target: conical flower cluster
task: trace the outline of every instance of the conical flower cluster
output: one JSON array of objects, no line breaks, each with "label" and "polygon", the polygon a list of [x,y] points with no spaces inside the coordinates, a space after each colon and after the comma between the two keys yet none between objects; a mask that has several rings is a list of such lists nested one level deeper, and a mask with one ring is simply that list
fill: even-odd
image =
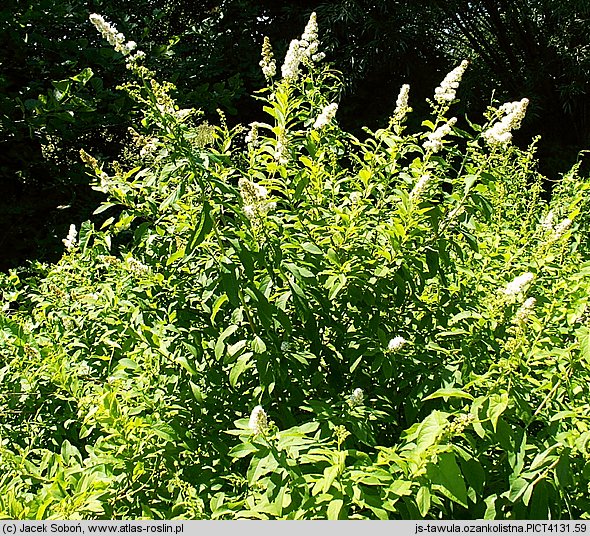
[{"label": "conical flower cluster", "polygon": [[134,41],[129,41],[125,43],[125,37],[123,33],[118,32],[115,26],[109,23],[99,14],[92,14],[88,17],[94,25],[105,39],[113,46],[116,51],[126,56],[130,54],[137,46]]},{"label": "conical flower cluster", "polygon": [[508,296],[515,296],[521,293],[528,284],[534,279],[534,275],[530,272],[526,272],[516,277],[503,289],[503,293]]},{"label": "conical flower cluster", "polygon": [[452,127],[456,122],[456,118],[454,117],[433,132],[427,135],[427,140],[423,144],[424,149],[433,153],[437,153],[442,149],[443,145],[442,139],[452,132]]},{"label": "conical flower cluster", "polygon": [[262,50],[262,58],[259,64],[262,69],[265,78],[270,79],[275,76],[276,72],[276,64],[273,53],[269,38],[265,36],[264,38]]},{"label": "conical flower cluster", "polygon": [[338,103],[331,103],[323,108],[321,114],[317,118],[313,126],[314,129],[320,129],[324,127],[330,123],[335,116],[338,108]]},{"label": "conical flower cluster", "polygon": [[456,91],[463,76],[463,75],[469,64],[468,60],[463,60],[460,65],[451,71],[443,80],[440,86],[435,89],[435,100],[440,104],[452,102],[456,97]]},{"label": "conical flower cluster", "polygon": [[258,219],[276,207],[275,203],[267,201],[268,193],[267,189],[263,186],[245,178],[240,178],[238,184],[243,203],[243,211],[247,218],[251,220]]},{"label": "conical flower cluster", "polygon": [[489,129],[483,133],[483,137],[489,145],[493,146],[504,145],[508,144],[512,140],[512,135],[511,131],[519,129],[524,118],[529,101],[525,98],[520,101],[510,102],[506,103],[500,107],[499,112],[503,114],[502,118]]},{"label": "conical flower cluster", "polygon": [[362,404],[364,399],[364,393],[362,389],[360,388],[355,388],[352,393],[347,398],[347,402],[351,408],[354,407],[358,406]]},{"label": "conical flower cluster", "polygon": [[303,33],[300,40],[295,39],[291,41],[281,69],[281,73],[284,80],[292,82],[297,80],[300,72],[300,66],[302,62],[309,64],[320,61],[324,58],[324,54],[318,51],[319,46],[317,21],[316,12],[312,13]]},{"label": "conical flower cluster", "polygon": [[400,91],[396,100],[396,107],[393,114],[392,119],[393,122],[399,124],[405,117],[410,110],[408,105],[409,101],[409,93],[410,87],[408,84],[404,84],[400,89]]},{"label": "conical flower cluster", "polygon": [[70,251],[75,247],[77,240],[77,232],[75,224],[71,224],[69,228],[69,231],[67,236],[64,240],[63,238],[62,241],[67,250]]},{"label": "conical flower cluster", "polygon": [[255,434],[265,434],[268,430],[268,419],[267,415],[262,406],[258,405],[252,411],[249,421],[249,427],[251,431]]}]

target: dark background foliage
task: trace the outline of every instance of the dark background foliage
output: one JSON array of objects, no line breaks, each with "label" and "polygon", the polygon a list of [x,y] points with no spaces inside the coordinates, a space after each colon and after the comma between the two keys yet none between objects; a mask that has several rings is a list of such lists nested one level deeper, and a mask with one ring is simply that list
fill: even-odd
[{"label": "dark background foliage", "polygon": [[99,199],[88,185],[88,176],[77,155],[81,147],[97,157],[125,159],[125,148],[130,142],[128,127],[134,124],[135,106],[115,87],[127,78],[122,58],[103,41],[88,20],[89,13],[99,12],[148,53],[150,63],[161,77],[175,82],[180,105],[200,108],[214,121],[217,107],[226,112],[230,124],[247,123],[258,116],[258,103],[248,95],[264,84],[258,65],[263,35],[271,37],[279,67],[290,40],[297,37],[312,10],[317,12],[326,57],[343,76],[345,87],[339,112],[340,125],[360,134],[362,125],[374,127],[384,123],[393,109],[400,84],[411,83],[412,106],[418,110],[445,74],[464,57],[472,63],[460,91],[459,118],[468,108],[471,119],[484,110],[494,97],[497,101],[514,100],[527,96],[531,103],[525,124],[515,139],[523,145],[540,133],[539,157],[549,184],[586,153],[579,153],[590,146],[590,4],[585,0],[440,0],[371,2],[367,0],[294,0],[290,1],[218,0],[195,2],[184,0],[87,0],[41,1],[5,0],[0,8],[0,168],[0,223],[4,230],[0,239],[0,270],[34,259],[50,260],[61,254],[61,239],[70,224],[89,218]]}]

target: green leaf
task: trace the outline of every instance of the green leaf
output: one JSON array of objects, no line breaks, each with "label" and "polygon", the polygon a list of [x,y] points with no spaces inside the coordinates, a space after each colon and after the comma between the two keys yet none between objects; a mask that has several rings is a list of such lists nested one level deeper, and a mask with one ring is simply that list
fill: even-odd
[{"label": "green leaf", "polygon": [[237,445],[230,450],[228,454],[234,458],[242,458],[247,456],[258,450],[257,446],[251,443],[244,443]]},{"label": "green leaf", "polygon": [[425,418],[423,422],[419,425],[417,430],[416,447],[414,450],[417,453],[422,452],[434,444],[443,432],[449,420],[439,411],[434,411]]},{"label": "green leaf", "polygon": [[243,372],[252,366],[251,357],[251,353],[247,353],[239,357],[233,366],[230,372],[229,379],[231,387],[235,387],[240,376]]},{"label": "green leaf", "polygon": [[220,360],[224,353],[225,349],[225,339],[230,336],[238,329],[238,325],[231,325],[224,330],[219,336],[216,342],[214,351],[216,359]]},{"label": "green leaf", "polygon": [[252,343],[252,349],[254,353],[259,354],[263,354],[266,350],[267,349],[266,345],[262,339],[257,335],[256,335]]},{"label": "green leaf", "polygon": [[495,504],[498,496],[494,494],[485,498],[484,501],[486,505],[486,509],[484,514],[483,519],[488,520],[493,520],[497,519],[496,506]]},{"label": "green leaf", "polygon": [[466,196],[471,189],[474,183],[478,180],[479,176],[477,175],[466,175],[465,178],[464,193]]},{"label": "green leaf", "polygon": [[331,487],[334,481],[337,477],[339,473],[339,466],[328,466],[324,471],[324,476],[322,490],[323,493],[327,493]]},{"label": "green leaf", "polygon": [[510,477],[510,487],[507,493],[509,501],[513,503],[520,499],[524,494],[527,490],[529,483],[527,480],[521,477],[515,477],[517,478]]},{"label": "green leaf", "polygon": [[296,278],[300,280],[304,278],[313,278],[316,276],[311,271],[304,267],[295,265],[294,263],[289,262],[285,262],[284,265]]},{"label": "green leaf", "polygon": [[190,255],[195,249],[206,237],[213,227],[213,221],[211,217],[211,207],[208,201],[205,201],[202,208],[199,224],[195,229],[192,235],[189,239],[185,254]]},{"label": "green leaf", "polygon": [[432,400],[438,398],[444,398],[445,400],[449,398],[464,398],[469,400],[473,400],[473,396],[459,389],[455,388],[441,388],[430,395],[422,399],[422,401]]},{"label": "green leaf", "polygon": [[79,74],[75,75],[70,78],[72,80],[83,84],[84,85],[91,79],[94,74],[91,68],[87,67],[87,68],[83,69]]},{"label": "green leaf", "polygon": [[590,363],[590,329],[585,326],[578,329],[576,333],[578,339],[581,357],[587,362]]},{"label": "green leaf", "polygon": [[247,473],[248,483],[251,485],[258,481],[262,477],[267,474],[275,471],[279,466],[278,462],[271,452],[262,458],[253,458]]},{"label": "green leaf", "polygon": [[173,428],[169,425],[165,423],[157,423],[151,428],[156,434],[159,437],[169,442],[176,442],[178,438],[177,437],[176,433]]},{"label": "green leaf", "polygon": [[495,432],[497,428],[497,423],[500,416],[507,409],[509,397],[507,392],[503,392],[499,394],[494,394],[490,396],[489,401],[487,415],[492,425]]},{"label": "green leaf", "polygon": [[412,493],[413,482],[405,480],[395,480],[388,488],[388,492],[389,492],[397,496],[404,496],[411,495]]},{"label": "green leaf", "polygon": [[128,358],[122,358],[117,362],[118,367],[122,368],[126,368],[130,369],[135,370],[139,368],[137,363],[134,361]]},{"label": "green leaf", "polygon": [[309,253],[313,254],[314,255],[320,255],[323,253],[321,249],[319,249],[316,245],[309,242],[305,242],[301,244],[301,248]]},{"label": "green leaf", "polygon": [[327,511],[327,520],[338,520],[341,510],[343,506],[343,499],[335,499],[330,502]]},{"label": "green leaf", "polygon": [[212,308],[212,311],[210,319],[213,326],[215,325],[215,318],[217,314],[221,308],[229,299],[226,293],[224,293],[216,299]]},{"label": "green leaf", "polygon": [[427,473],[433,485],[436,485],[445,496],[466,508],[468,507],[467,500],[468,502],[467,491],[463,476],[455,459],[455,455],[449,451],[439,454],[437,464],[429,463]]},{"label": "green leaf", "polygon": [[462,472],[468,484],[474,490],[476,494],[480,495],[483,493],[485,481],[485,472],[480,462],[476,459],[473,458],[468,460],[460,460],[460,464],[462,469]]},{"label": "green leaf", "polygon": [[475,419],[472,424],[474,430],[479,437],[483,439],[485,436],[485,431],[481,423],[485,419],[482,417],[483,409],[484,405],[487,400],[486,397],[479,397],[473,401],[471,408],[471,414],[475,416]]},{"label": "green leaf", "polygon": [[166,262],[166,266],[170,266],[172,264],[177,260],[184,257],[185,255],[185,247],[181,246],[171,255],[168,258]]},{"label": "green leaf", "polygon": [[362,361],[364,356],[362,355],[360,355],[353,363],[350,367],[350,371],[351,373],[355,371],[358,366]]},{"label": "green leaf", "polygon": [[426,516],[430,508],[431,501],[431,497],[429,488],[425,486],[421,486],[416,495],[416,502],[421,516],[424,517]]},{"label": "green leaf", "polygon": [[202,403],[205,397],[204,396],[201,390],[196,384],[191,381],[189,381],[189,383],[193,396],[197,402]]}]

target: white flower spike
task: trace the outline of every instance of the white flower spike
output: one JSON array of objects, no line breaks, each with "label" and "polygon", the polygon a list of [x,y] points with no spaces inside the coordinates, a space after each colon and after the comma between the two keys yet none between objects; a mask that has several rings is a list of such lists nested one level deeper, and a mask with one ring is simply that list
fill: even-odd
[{"label": "white flower spike", "polygon": [[388,351],[394,353],[399,351],[407,344],[407,340],[403,337],[401,336],[397,336],[395,337],[389,341],[388,346]]},{"label": "white flower spike", "polygon": [[268,419],[267,415],[262,406],[258,405],[252,411],[249,421],[249,427],[251,431],[255,434],[265,434],[268,429]]},{"label": "white flower spike", "polygon": [[77,235],[76,225],[72,224],[71,223],[67,237],[64,239],[62,239],[62,241],[67,250],[70,251],[75,247],[77,240],[76,241]]}]

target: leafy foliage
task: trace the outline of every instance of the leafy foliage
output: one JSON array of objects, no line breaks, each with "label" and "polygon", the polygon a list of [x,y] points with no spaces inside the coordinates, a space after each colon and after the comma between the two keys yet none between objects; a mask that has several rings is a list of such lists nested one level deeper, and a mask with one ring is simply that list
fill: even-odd
[{"label": "leafy foliage", "polygon": [[431,114],[417,131],[405,127],[409,108],[401,93],[389,124],[360,138],[341,130],[331,115],[341,87],[337,73],[303,55],[297,76],[275,80],[257,94],[267,120],[251,126],[229,128],[222,113],[216,126],[208,123],[197,110],[179,108],[172,96],[173,87],[134,59],[127,63],[135,79],[123,87],[143,113],[135,126],[135,167],[99,160],[82,150],[82,158],[94,175],[94,187],[109,197],[95,212],[105,218],[101,227],[87,222],[68,241],[61,261],[2,276],[2,312],[0,316],[0,464],[0,513],[11,518],[208,518],[355,519],[588,517],[588,406],[590,258],[587,245],[590,179],[578,176],[576,167],[563,178],[549,205],[543,198],[532,145],[524,151],[508,143],[489,146],[482,135],[502,117],[502,109],[489,108],[483,125],[454,123],[449,114],[453,101],[431,101]]}]

